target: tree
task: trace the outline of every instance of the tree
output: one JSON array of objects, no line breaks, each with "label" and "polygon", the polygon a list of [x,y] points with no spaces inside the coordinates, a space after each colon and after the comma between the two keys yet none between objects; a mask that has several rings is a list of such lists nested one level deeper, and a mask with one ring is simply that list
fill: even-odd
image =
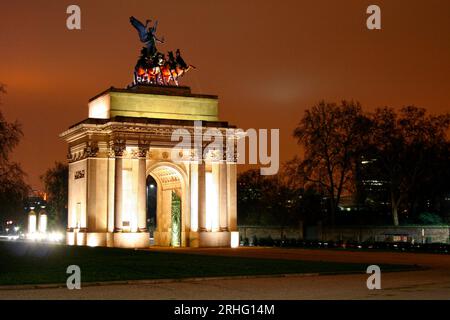
[{"label": "tree", "polygon": [[273,176],[261,176],[259,170],[249,170],[239,175],[238,180],[238,198],[239,224],[267,225],[277,225],[283,227],[293,225],[298,225],[300,218],[298,207],[302,194],[300,189],[292,188],[287,184],[283,173]]},{"label": "tree", "polygon": [[344,191],[352,186],[355,163],[367,139],[369,121],[362,113],[361,106],[357,103],[344,101],[340,104],[321,102],[305,112],[303,117],[294,132],[294,136],[304,148],[304,159],[297,161],[295,176],[305,181],[305,185],[310,184],[327,195],[330,203],[330,223],[334,224],[336,214],[341,197]]},{"label": "tree", "polygon": [[392,217],[394,226],[399,226],[399,211],[401,207],[409,207],[410,212],[419,197],[427,193],[426,189],[437,192],[436,187],[443,176],[448,176],[448,153],[449,144],[446,137],[446,132],[450,125],[450,115],[427,115],[425,109],[411,106],[402,108],[399,115],[391,108],[379,108],[371,116],[371,136],[368,151],[378,162],[377,171],[380,178],[388,182],[389,187]]},{"label": "tree", "polygon": [[282,233],[281,237],[283,237],[283,228],[289,226],[297,226],[300,220],[300,217],[298,207],[302,190],[297,188],[291,188],[287,183],[286,177],[282,171],[278,174],[273,176],[265,176],[265,182],[263,186],[263,205],[268,212],[268,221],[273,225],[277,225],[282,227]]},{"label": "tree", "polygon": [[68,196],[68,165],[56,161],[54,166],[46,171],[41,177],[41,179],[44,184],[45,190],[48,196],[47,211],[49,215],[49,219],[54,226],[62,227],[66,224]]},{"label": "tree", "polygon": [[[7,122],[0,109],[0,215],[5,218],[20,219],[22,211],[22,205],[29,192],[30,188],[25,182],[25,174],[19,164],[10,160],[10,154],[18,144],[23,135],[20,124],[16,121],[11,123]],[[6,94],[5,86],[6,85],[0,84],[0,94]]]},{"label": "tree", "polygon": [[239,214],[238,213],[239,224],[260,224],[261,216],[267,215],[267,211],[263,204],[264,196],[264,187],[266,176],[261,176],[258,170],[249,170],[240,174],[239,173],[237,187],[238,201],[237,205]]},{"label": "tree", "polygon": [[324,195],[320,188],[313,184],[307,182],[305,178],[299,175],[299,167],[301,167],[301,160],[296,156],[285,164],[282,171],[280,173],[284,185],[291,191],[293,195],[292,199],[293,199],[292,207],[295,208],[297,220],[307,224],[315,224],[319,221],[323,221],[326,217],[327,210],[323,200],[324,199]]}]

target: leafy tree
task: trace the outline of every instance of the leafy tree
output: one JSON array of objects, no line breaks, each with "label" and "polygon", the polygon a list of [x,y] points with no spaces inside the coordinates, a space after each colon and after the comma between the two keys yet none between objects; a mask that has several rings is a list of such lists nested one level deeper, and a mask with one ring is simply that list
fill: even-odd
[{"label": "leafy tree", "polygon": [[435,194],[443,191],[442,185],[447,181],[442,181],[442,177],[448,176],[449,145],[446,136],[446,132],[450,125],[450,115],[427,115],[426,109],[410,106],[402,109],[398,115],[392,108],[379,108],[371,116],[371,139],[368,152],[378,160],[377,172],[380,178],[388,182],[393,222],[395,226],[399,225],[399,210],[403,208],[411,210],[419,198],[430,194],[426,190],[432,190]]},{"label": "leafy tree", "polygon": [[56,162],[54,166],[46,171],[41,177],[41,179],[44,184],[45,190],[48,196],[47,210],[49,217],[49,221],[55,226],[62,227],[66,225],[68,196],[68,165],[58,162]]},{"label": "leafy tree", "polygon": [[322,212],[321,203],[322,196],[311,188],[304,190],[302,185],[290,179],[290,171],[284,168],[277,176],[264,176],[260,175],[259,170],[249,170],[239,175],[238,180],[238,216],[240,224],[261,225],[275,225],[283,227],[292,226],[298,227],[300,221],[305,221],[316,222]]},{"label": "leafy tree", "polygon": [[237,191],[238,197],[238,213],[239,224],[259,224],[261,215],[267,214],[267,211],[263,204],[264,196],[264,187],[266,176],[261,176],[258,170],[249,170],[238,175]]},{"label": "leafy tree", "polygon": [[355,164],[362,149],[367,140],[369,120],[362,113],[361,106],[357,103],[344,101],[340,104],[321,102],[310,109],[306,110],[304,115],[294,132],[294,136],[304,148],[304,159],[297,161],[295,176],[303,180],[306,186],[310,185],[328,196],[330,204],[330,223],[334,224],[339,202],[344,191],[353,187],[353,181]]},{"label": "leafy tree", "polygon": [[438,215],[434,213],[426,212],[424,212],[419,215],[418,220],[419,223],[429,225],[439,225],[443,224],[443,222],[442,218]]},{"label": "leafy tree", "polygon": [[294,158],[286,163],[283,167],[281,174],[283,176],[282,180],[285,186],[291,190],[293,194],[292,198],[293,200],[292,206],[295,207],[297,219],[303,221],[304,223],[315,224],[319,221],[323,221],[326,217],[327,207],[324,202],[324,194],[316,186],[305,181],[304,177],[298,175],[298,171],[301,166],[301,160],[297,157]]},{"label": "leafy tree", "polygon": [[271,225],[287,226],[297,222],[295,207],[295,196],[296,190],[291,189],[286,185],[282,179],[282,175],[270,176],[261,176],[259,170],[249,170],[239,175],[238,180],[238,205],[240,224]]},{"label": "leafy tree", "polygon": [[[10,160],[10,154],[18,144],[23,135],[20,124],[16,121],[11,123],[6,121],[1,111],[0,112],[0,214],[3,218],[10,219],[20,219],[22,216],[22,205],[30,189],[28,185],[25,182],[25,174],[19,164]],[[0,95],[6,93],[5,86],[0,83]]]},{"label": "leafy tree", "polygon": [[267,224],[277,225],[283,227],[297,225],[300,219],[298,208],[299,200],[301,196],[301,189],[290,188],[287,184],[283,173],[279,173],[278,175],[270,176],[264,176],[263,195],[263,204],[268,212],[266,225]]}]

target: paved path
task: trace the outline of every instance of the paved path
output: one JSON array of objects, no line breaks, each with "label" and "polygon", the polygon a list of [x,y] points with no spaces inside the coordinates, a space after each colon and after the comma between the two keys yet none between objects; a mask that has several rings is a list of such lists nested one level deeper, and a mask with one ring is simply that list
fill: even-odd
[{"label": "paved path", "polygon": [[419,254],[384,252],[362,252],[327,250],[273,249],[250,248],[230,249],[171,249],[153,248],[149,250],[173,251],[182,253],[187,252],[197,254],[226,255],[281,259],[296,259],[347,262],[416,264],[429,269],[422,271],[383,273],[382,278],[382,290],[369,291],[366,286],[367,275],[352,275],[293,277],[280,278],[274,277],[246,279],[195,281],[153,284],[117,285],[85,287],[78,291],[71,291],[61,288],[52,289],[0,290],[0,299],[450,299],[450,255]]}]

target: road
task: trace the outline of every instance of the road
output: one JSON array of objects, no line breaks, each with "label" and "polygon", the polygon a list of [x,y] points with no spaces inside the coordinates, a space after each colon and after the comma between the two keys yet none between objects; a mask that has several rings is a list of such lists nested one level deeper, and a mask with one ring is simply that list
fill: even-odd
[{"label": "road", "polygon": [[278,259],[298,259],[319,261],[355,262],[372,264],[377,263],[384,263],[415,264],[427,268],[426,270],[405,272],[382,273],[381,281],[382,290],[368,290],[366,286],[367,275],[362,274],[344,275],[274,277],[242,279],[210,280],[148,284],[93,286],[84,287],[80,290],[68,290],[64,288],[57,288],[17,290],[0,290],[0,299],[195,299],[234,299],[238,300],[245,299],[409,299],[450,299],[450,255],[380,252],[320,250],[257,248],[221,249],[169,249],[153,248],[149,250],[183,252],[198,254],[226,255]]}]

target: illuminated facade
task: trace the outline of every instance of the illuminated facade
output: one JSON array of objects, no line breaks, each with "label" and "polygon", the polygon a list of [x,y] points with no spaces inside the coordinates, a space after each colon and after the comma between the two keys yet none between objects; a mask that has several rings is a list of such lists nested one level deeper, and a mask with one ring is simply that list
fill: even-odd
[{"label": "illuminated facade", "polygon": [[46,200],[48,196],[46,194],[38,191],[33,191],[32,195],[29,196],[27,200],[25,209],[29,210],[28,215],[28,235],[30,236],[39,234],[44,235],[48,231],[47,228],[48,221],[47,214],[45,210],[47,204]]},{"label": "illuminated facade", "polygon": [[[146,247],[151,244],[147,221],[148,177],[152,177],[156,183],[157,194],[156,201],[156,228],[154,234],[154,244],[160,246],[222,247],[239,245],[236,211],[236,161],[234,155],[230,160],[223,151],[220,159],[206,155],[199,158],[194,157],[195,150],[177,150],[178,140],[172,141],[172,133],[178,129],[192,133],[196,130],[195,123],[202,121],[202,135],[205,130],[213,128],[224,135],[234,148],[236,141],[235,129],[218,119],[218,100],[216,96],[192,94],[188,87],[169,87],[139,86],[128,89],[109,89],[89,101],[89,118],[71,127],[60,136],[68,143],[69,179],[69,191],[67,243],[71,245],[122,247]],[[180,162],[173,159],[174,150],[179,153],[187,153]]]}]

